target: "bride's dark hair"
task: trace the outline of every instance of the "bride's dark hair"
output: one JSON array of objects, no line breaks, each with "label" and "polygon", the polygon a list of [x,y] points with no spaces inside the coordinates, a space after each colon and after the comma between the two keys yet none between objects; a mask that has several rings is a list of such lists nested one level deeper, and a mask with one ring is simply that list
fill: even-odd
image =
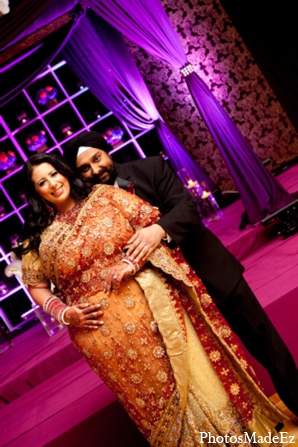
[{"label": "bride's dark hair", "polygon": [[[90,186],[85,184],[83,181],[72,169],[62,157],[56,155],[46,154],[36,154],[30,157],[23,167],[22,173],[23,177],[22,182],[23,189],[27,200],[29,204],[29,213],[23,228],[21,236],[19,239],[19,245],[22,245],[22,254],[28,253],[30,251],[34,251],[39,254],[40,237],[43,230],[51,224],[55,216],[56,212],[55,208],[48,202],[41,197],[36,190],[32,178],[32,174],[35,167],[43,163],[49,163],[61,174],[69,180],[71,196],[76,200],[86,198],[90,191]],[[23,246],[23,241],[26,241],[26,247]]]}]

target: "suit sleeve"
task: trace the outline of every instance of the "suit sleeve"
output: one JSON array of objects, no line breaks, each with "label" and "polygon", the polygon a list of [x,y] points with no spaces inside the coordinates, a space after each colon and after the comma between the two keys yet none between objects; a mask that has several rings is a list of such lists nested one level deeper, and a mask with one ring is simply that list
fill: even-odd
[{"label": "suit sleeve", "polygon": [[157,223],[161,226],[170,237],[174,240],[177,245],[180,245],[187,236],[194,231],[198,232],[199,231],[204,232],[205,228],[201,222],[196,202],[178,179],[164,160],[160,158],[155,158],[155,172],[154,185],[160,201],[161,202],[160,209],[163,215]]}]

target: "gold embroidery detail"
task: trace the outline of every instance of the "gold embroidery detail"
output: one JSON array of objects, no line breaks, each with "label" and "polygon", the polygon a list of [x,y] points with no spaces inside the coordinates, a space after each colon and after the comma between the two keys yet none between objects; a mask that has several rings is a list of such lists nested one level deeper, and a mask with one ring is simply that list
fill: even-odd
[{"label": "gold embroidery detail", "polygon": [[160,244],[151,254],[148,259],[154,266],[159,268],[176,279],[191,287],[192,287],[192,284],[185,274],[183,270],[173,258],[170,253],[170,249]]},{"label": "gold embroidery detail", "polygon": [[238,395],[240,391],[239,385],[237,384],[232,384],[230,388],[231,393],[234,395]]},{"label": "gold embroidery detail", "polygon": [[163,383],[166,383],[168,379],[168,376],[166,372],[161,370],[159,372],[158,370],[157,376],[156,376],[158,380],[159,381]]},{"label": "gold embroidery detail", "polygon": [[[167,446],[172,447],[177,446],[180,437],[181,431],[181,418],[182,420],[181,411],[181,404],[178,390],[174,390],[173,394],[169,398],[165,408],[162,413],[157,426],[152,429],[152,433],[149,439],[150,445],[155,446]],[[183,442],[183,445],[181,442],[181,447],[187,447],[187,444]],[[193,446],[193,443],[190,445]]]},{"label": "gold embroidery detail", "polygon": [[75,262],[71,259],[67,259],[66,258],[65,263],[67,266],[73,268],[71,267],[75,267]]},{"label": "gold embroidery detail", "polygon": [[219,330],[219,334],[224,338],[226,338],[230,336],[231,334],[231,330],[227,327],[220,327]]},{"label": "gold embroidery detail", "polygon": [[81,230],[80,232],[82,236],[86,236],[88,233],[88,226],[82,226]]},{"label": "gold embroidery detail", "polygon": [[101,309],[103,309],[104,310],[108,308],[110,303],[109,299],[106,297],[101,298],[99,301],[99,305],[100,303]]},{"label": "gold embroidery detail", "polygon": [[190,270],[189,265],[186,263],[181,263],[180,266],[184,272],[185,274],[189,274]]},{"label": "gold embroidery detail", "polygon": [[82,351],[83,355],[89,358],[91,358],[91,355],[88,348],[84,348]]},{"label": "gold embroidery detail", "polygon": [[140,374],[136,373],[134,374],[132,374],[131,378],[132,382],[136,384],[140,384],[142,382],[142,378]]},{"label": "gold embroidery detail", "polygon": [[153,350],[153,356],[156,358],[162,358],[164,356],[165,352],[163,348],[159,346],[156,346]]},{"label": "gold embroidery detail", "polygon": [[204,295],[203,293],[200,297],[200,301],[201,300],[203,304],[208,305],[212,303],[212,299],[209,295],[204,293]]},{"label": "gold embroidery detail", "polygon": [[146,420],[142,420],[141,422],[143,426],[147,429],[151,429],[151,423]]},{"label": "gold embroidery detail", "polygon": [[126,207],[128,207],[130,204],[129,200],[126,198],[122,198],[121,201],[122,205]]},{"label": "gold embroidery detail", "polygon": [[152,208],[150,206],[146,205],[142,205],[141,207],[141,211],[145,213],[146,214],[151,214],[152,212]]},{"label": "gold embroidery detail", "polygon": [[102,355],[106,358],[109,359],[113,356],[112,355],[110,351],[103,351]]},{"label": "gold embroidery detail", "polygon": [[127,334],[131,335],[135,333],[136,329],[135,325],[133,323],[129,322],[124,325],[124,330]]},{"label": "gold embroidery detail", "polygon": [[158,326],[156,321],[152,321],[150,324],[150,325],[152,332],[156,333],[158,329]]},{"label": "gold embroidery detail", "polygon": [[165,404],[165,400],[162,396],[159,400],[158,404],[159,408],[162,408],[160,409],[164,408]]},{"label": "gold embroidery detail", "polygon": [[220,352],[216,350],[215,350],[211,351],[211,352],[209,356],[211,360],[211,361],[216,362],[220,360],[221,356]]},{"label": "gold embroidery detail", "polygon": [[129,349],[127,353],[128,357],[133,360],[137,359],[137,352],[135,350],[131,349]]},{"label": "gold embroidery detail", "polygon": [[243,358],[242,358],[239,360],[241,365],[242,365],[242,367],[246,369],[248,366],[247,361]]},{"label": "gold embroidery detail", "polygon": [[108,375],[112,381],[117,381],[116,375],[114,373],[110,372]]},{"label": "gold embroidery detail", "polygon": [[124,303],[125,307],[131,309],[129,308],[134,308],[135,306],[135,300],[130,296],[125,296],[124,301]]},{"label": "gold embroidery detail", "polygon": [[113,224],[112,220],[108,217],[107,217],[105,218],[104,218],[102,222],[104,226],[108,227],[106,228],[110,228],[114,225]]},{"label": "gold embroidery detail", "polygon": [[140,408],[144,408],[146,405],[145,401],[144,400],[140,398],[136,398],[136,403]]},{"label": "gold embroidery detail", "polygon": [[110,243],[105,243],[103,247],[105,254],[109,255],[113,254],[114,250],[114,245]]},{"label": "gold embroidery detail", "polygon": [[90,282],[91,276],[90,272],[84,272],[82,276],[82,282],[84,283],[88,283]]},{"label": "gold embroidery detail", "polygon": [[100,325],[100,329],[102,333],[104,336],[108,336],[110,334],[110,330],[106,325],[102,325],[101,327]]},{"label": "gold embroidery detail", "polygon": [[92,251],[90,247],[86,247],[82,249],[82,255],[86,258],[90,257],[92,253]]}]

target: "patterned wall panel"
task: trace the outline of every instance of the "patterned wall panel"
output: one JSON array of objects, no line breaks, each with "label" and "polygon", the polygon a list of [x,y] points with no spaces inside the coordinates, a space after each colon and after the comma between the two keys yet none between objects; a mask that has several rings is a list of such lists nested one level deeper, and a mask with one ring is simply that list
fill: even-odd
[{"label": "patterned wall panel", "polygon": [[[261,160],[271,156],[271,169],[298,156],[298,137],[294,128],[241,38],[220,3],[215,0],[161,0],[177,33],[191,63],[250,143]],[[199,164],[223,190],[234,188],[234,184],[228,172],[224,162],[213,140],[195,106],[179,71],[149,55],[127,39],[125,39],[147,84],[159,111],[167,124],[185,146]]]}]

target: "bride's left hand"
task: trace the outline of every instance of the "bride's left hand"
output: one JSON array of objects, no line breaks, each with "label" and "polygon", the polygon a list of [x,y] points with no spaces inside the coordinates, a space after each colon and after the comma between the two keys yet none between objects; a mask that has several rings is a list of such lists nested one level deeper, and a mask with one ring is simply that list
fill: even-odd
[{"label": "bride's left hand", "polygon": [[103,325],[103,321],[101,320],[103,313],[100,308],[100,304],[95,304],[91,305],[87,303],[79,303],[69,307],[66,311],[64,319],[67,323],[77,327],[91,329],[98,329],[99,326]]},{"label": "bride's left hand", "polygon": [[133,268],[129,264],[122,262],[119,263],[114,265],[108,268],[106,277],[103,281],[103,291],[109,295],[112,289],[116,291],[119,287],[121,282],[125,277],[133,274]]}]

